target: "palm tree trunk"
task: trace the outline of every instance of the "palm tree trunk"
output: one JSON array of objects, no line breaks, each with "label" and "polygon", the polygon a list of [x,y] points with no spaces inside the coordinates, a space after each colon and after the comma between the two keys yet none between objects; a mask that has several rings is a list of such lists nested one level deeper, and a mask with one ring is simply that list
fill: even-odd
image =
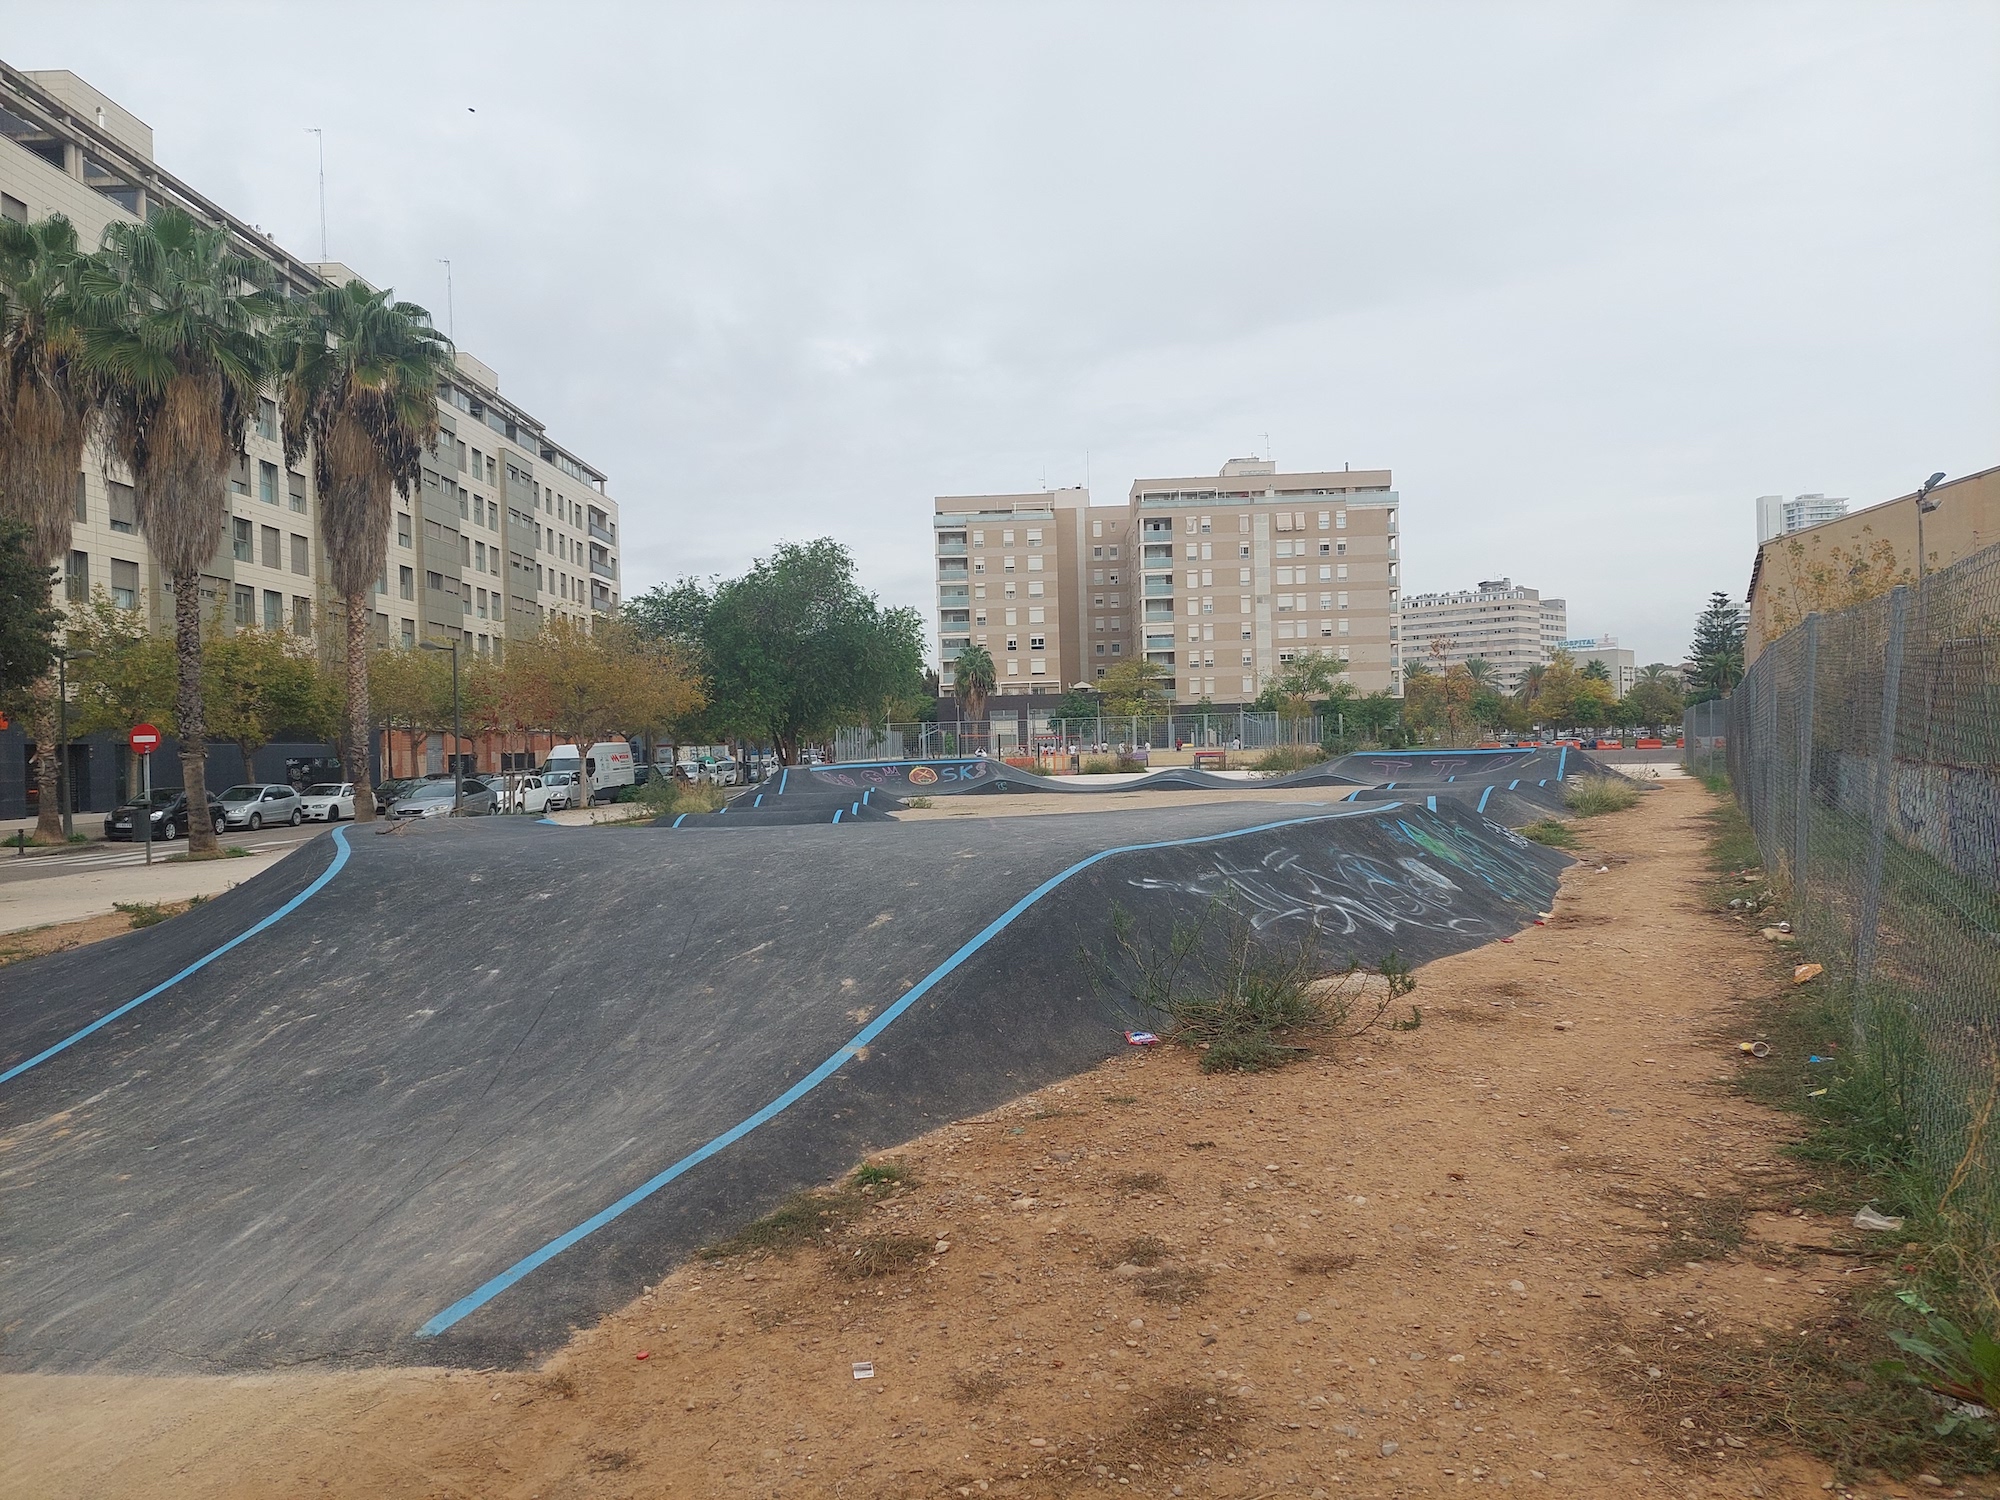
[{"label": "palm tree trunk", "polygon": [[175,647],[177,671],[177,730],[184,788],[188,801],[189,856],[215,855],[218,851],[218,839],[210,820],[205,778],[206,760],[205,722],[201,680],[202,640],[198,569],[174,576]]},{"label": "palm tree trunk", "polygon": [[39,801],[36,829],[32,841],[37,844],[59,845],[64,842],[61,817],[59,775],[57,682],[53,671],[35,688],[33,700],[33,725],[36,741],[36,766]]},{"label": "palm tree trunk", "polygon": [[373,822],[376,816],[376,806],[369,772],[370,724],[367,660],[368,632],[367,593],[363,591],[349,595],[346,601],[346,685],[348,716],[347,739],[353,750],[354,763],[349,778],[354,785],[355,822]]}]

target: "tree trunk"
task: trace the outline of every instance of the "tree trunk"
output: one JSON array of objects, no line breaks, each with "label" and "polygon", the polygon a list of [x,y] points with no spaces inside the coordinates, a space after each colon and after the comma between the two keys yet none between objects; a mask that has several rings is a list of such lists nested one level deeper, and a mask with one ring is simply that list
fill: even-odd
[{"label": "tree trunk", "polygon": [[367,657],[367,596],[365,592],[349,595],[346,601],[346,689],[348,716],[347,739],[355,748],[355,763],[348,778],[354,785],[354,816],[357,824],[375,821],[376,809],[368,762],[370,744]]},{"label": "tree trunk", "polygon": [[192,857],[218,853],[218,840],[210,819],[205,777],[206,761],[205,723],[201,679],[202,640],[198,569],[174,577],[174,613],[177,684],[176,727],[185,793],[188,800],[189,853]]},{"label": "tree trunk", "polygon": [[36,742],[36,767],[39,802],[36,828],[31,841],[40,845],[61,845],[64,841],[60,807],[57,684],[54,670],[36,686],[33,699],[32,719]]}]

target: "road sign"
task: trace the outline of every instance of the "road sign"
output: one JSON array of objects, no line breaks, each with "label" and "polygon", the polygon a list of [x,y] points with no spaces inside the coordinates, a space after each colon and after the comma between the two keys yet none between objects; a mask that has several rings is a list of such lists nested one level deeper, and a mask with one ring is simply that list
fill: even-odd
[{"label": "road sign", "polygon": [[134,751],[144,754],[149,754],[158,748],[161,741],[161,734],[152,724],[143,723],[132,728],[128,736],[128,742]]}]

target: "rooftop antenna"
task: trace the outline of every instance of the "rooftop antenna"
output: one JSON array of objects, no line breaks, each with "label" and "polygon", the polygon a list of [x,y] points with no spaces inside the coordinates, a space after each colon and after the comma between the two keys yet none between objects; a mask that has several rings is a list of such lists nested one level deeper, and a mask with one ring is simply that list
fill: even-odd
[{"label": "rooftop antenna", "polygon": [[330,258],[328,252],[325,189],[323,131],[320,127],[309,127],[305,132],[315,135],[318,148],[318,180],[321,239],[321,262],[325,262]]},{"label": "rooftop antenna", "polygon": [[455,314],[453,300],[452,263],[449,259],[439,258],[439,263],[445,267],[447,276],[447,336],[455,342]]}]

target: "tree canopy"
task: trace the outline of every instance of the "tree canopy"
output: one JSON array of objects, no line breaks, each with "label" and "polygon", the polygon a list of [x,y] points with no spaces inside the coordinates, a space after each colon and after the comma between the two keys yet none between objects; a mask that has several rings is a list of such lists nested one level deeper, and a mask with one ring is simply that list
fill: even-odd
[{"label": "tree canopy", "polygon": [[1746,622],[1743,608],[1722,591],[1714,592],[1697,620],[1685,675],[1688,685],[1687,702],[1698,703],[1728,696],[1743,677]]},{"label": "tree canopy", "polygon": [[54,662],[55,636],[61,615],[49,602],[52,571],[30,557],[31,529],[13,520],[0,520],[0,692],[10,696],[29,687],[48,672]]}]

